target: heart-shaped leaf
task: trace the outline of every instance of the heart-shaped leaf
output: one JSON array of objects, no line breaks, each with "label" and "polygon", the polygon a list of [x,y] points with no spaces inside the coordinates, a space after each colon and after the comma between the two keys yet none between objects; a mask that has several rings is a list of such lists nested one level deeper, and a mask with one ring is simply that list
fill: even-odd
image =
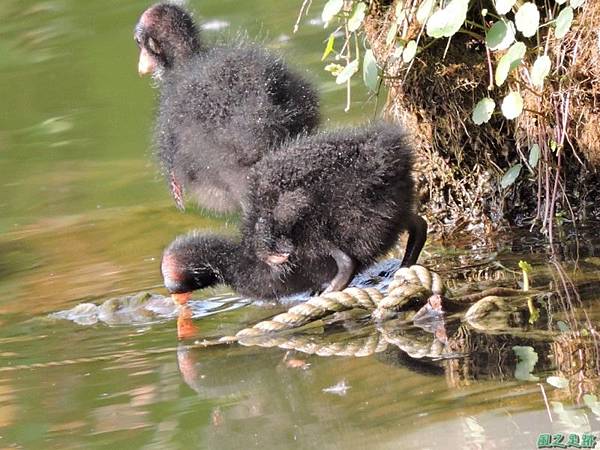
[{"label": "heart-shaped leaf", "polygon": [[555,26],[555,37],[559,39],[563,38],[567,34],[570,29],[573,20],[574,14],[573,8],[567,7],[561,11],[556,19]]},{"label": "heart-shaped leaf", "polygon": [[513,91],[504,97],[501,107],[502,112],[505,117],[510,120],[517,118],[522,112],[523,108],[523,100],[519,92]]},{"label": "heart-shaped leaf", "polygon": [[520,173],[523,165],[519,163],[513,166],[506,172],[502,178],[500,183],[502,188],[507,188],[515,182],[518,177]]},{"label": "heart-shaped leaf", "polygon": [[495,108],[495,103],[493,99],[489,98],[484,98],[478,102],[474,109],[472,113],[472,119],[475,124],[480,125],[489,121]]},{"label": "heart-shaped leaf", "polygon": [[551,66],[551,62],[550,58],[546,55],[541,55],[535,61],[531,71],[531,81],[534,86],[541,88],[543,87],[544,80],[550,72]]},{"label": "heart-shaped leaf", "polygon": [[443,8],[439,9],[433,13],[427,21],[426,30],[427,35],[434,38],[449,37],[453,35],[458,31],[465,21],[469,3],[469,0],[452,0]]},{"label": "heart-shaped leaf", "polygon": [[342,84],[348,81],[358,70],[359,62],[356,58],[355,60],[346,65],[342,70],[336,77],[336,84]]},{"label": "heart-shaped leaf", "polygon": [[566,378],[555,376],[548,376],[546,380],[549,384],[559,389],[565,389],[569,387],[569,382]]},{"label": "heart-shaped leaf", "polygon": [[361,25],[363,21],[366,14],[367,5],[365,3],[359,2],[354,9],[352,15],[348,21],[348,31],[352,32],[356,31]]},{"label": "heart-shaped leaf", "polygon": [[419,24],[425,24],[432,13],[437,0],[424,0],[421,4],[417,10],[416,17]]},{"label": "heart-shaped leaf", "polygon": [[515,20],[516,28],[526,37],[531,37],[535,35],[539,27],[540,15],[537,6],[531,2],[527,2],[521,6],[515,15]]},{"label": "heart-shaped leaf", "polygon": [[417,45],[416,41],[412,40],[407,43],[407,44],[403,52],[402,58],[403,58],[404,63],[409,63],[413,59],[416,54],[417,50]]},{"label": "heart-shaped leaf", "polygon": [[328,0],[323,9],[322,14],[322,19],[326,27],[329,22],[334,16],[340,12],[344,4],[344,0]]},{"label": "heart-shaped leaf", "polygon": [[372,92],[376,92],[379,78],[377,64],[372,50],[368,49],[365,53],[363,61],[363,80],[367,88]]},{"label": "heart-shaped leaf", "polygon": [[516,0],[495,0],[494,2],[496,10],[498,13],[503,15],[509,12],[513,6],[515,4]]},{"label": "heart-shaped leaf", "polygon": [[530,150],[528,161],[529,165],[533,168],[535,169],[539,161],[540,155],[540,148],[538,144],[533,144]]},{"label": "heart-shaped leaf", "polygon": [[495,79],[497,86],[501,86],[505,81],[509,73],[521,63],[526,51],[526,46],[521,42],[515,42],[501,58],[498,63],[495,74]]},{"label": "heart-shaped leaf", "polygon": [[402,57],[404,49],[404,44],[403,44],[399,42],[397,44],[393,54],[392,55],[393,58],[398,59]]},{"label": "heart-shaped leaf", "polygon": [[502,19],[495,23],[486,33],[486,42],[488,46],[492,51],[503,50],[507,49],[514,42],[515,36],[515,32],[513,22]]}]

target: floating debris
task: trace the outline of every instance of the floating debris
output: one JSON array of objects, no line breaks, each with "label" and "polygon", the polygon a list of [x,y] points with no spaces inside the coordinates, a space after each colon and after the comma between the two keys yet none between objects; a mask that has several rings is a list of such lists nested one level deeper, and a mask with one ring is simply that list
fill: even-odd
[{"label": "floating debris", "polygon": [[336,384],[327,388],[322,389],[323,392],[337,395],[341,396],[345,396],[347,393],[347,391],[351,388],[350,384],[349,386],[344,379]]}]

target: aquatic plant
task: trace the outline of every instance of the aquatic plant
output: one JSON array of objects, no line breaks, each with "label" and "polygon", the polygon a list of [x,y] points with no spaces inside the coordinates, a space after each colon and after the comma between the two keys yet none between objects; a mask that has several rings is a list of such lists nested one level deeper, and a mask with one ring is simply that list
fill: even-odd
[{"label": "aquatic plant", "polygon": [[[417,147],[421,150],[424,169],[420,180],[430,220],[442,231],[461,229],[468,223],[471,230],[488,231],[503,225],[502,217],[515,224],[535,223],[554,241],[556,222],[565,217],[575,220],[598,214],[595,167],[600,163],[600,141],[594,138],[600,116],[598,108],[600,48],[596,31],[600,15],[600,3],[583,0],[477,0],[328,0],[320,14],[329,32],[323,56],[327,68],[348,91],[347,109],[350,104],[351,80],[361,73],[365,84],[373,93],[380,93],[382,85],[389,88],[386,113],[412,128]],[[301,13],[309,6],[305,0]]]}]

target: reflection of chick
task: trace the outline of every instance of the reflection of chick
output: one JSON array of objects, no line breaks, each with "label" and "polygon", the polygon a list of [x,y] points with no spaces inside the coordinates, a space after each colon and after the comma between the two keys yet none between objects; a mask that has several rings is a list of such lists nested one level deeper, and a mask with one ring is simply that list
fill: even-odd
[{"label": "reflection of chick", "polygon": [[183,190],[188,190],[200,205],[220,212],[238,209],[246,190],[248,170],[270,149],[278,146],[283,140],[303,132],[309,132],[318,125],[318,100],[312,87],[298,75],[289,71],[283,61],[257,46],[241,42],[207,48],[199,38],[195,25],[189,14],[179,7],[171,4],[156,4],[143,13],[135,29],[135,39],[140,48],[139,73],[153,73],[160,81],[160,98],[156,128],[158,155],[165,173],[169,179],[172,193],[179,207],[183,209]]},{"label": "reflection of chick", "polygon": [[216,236],[193,234],[177,238],[163,254],[162,270],[166,287],[173,293],[183,293],[220,283],[230,284],[240,294],[256,298],[275,298],[306,290],[320,291],[327,284],[326,291],[341,290],[347,286],[352,276],[391,249],[401,231],[409,231],[409,237],[402,265],[409,266],[416,262],[426,238],[426,222],[413,212],[412,154],[400,129],[387,123],[351,130],[343,130],[304,137],[286,145],[281,151],[268,155],[255,166],[249,187],[247,209],[243,218],[241,242],[237,243]]}]

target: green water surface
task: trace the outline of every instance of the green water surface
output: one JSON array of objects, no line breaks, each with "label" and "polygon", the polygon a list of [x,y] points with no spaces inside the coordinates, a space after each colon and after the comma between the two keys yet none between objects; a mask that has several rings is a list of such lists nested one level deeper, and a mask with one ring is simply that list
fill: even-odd
[{"label": "green water surface", "polygon": [[[368,448],[534,448],[538,433],[598,430],[597,418],[589,411],[567,404],[582,421],[550,421],[545,402],[537,383],[487,379],[456,384],[440,373],[428,373],[378,356],[332,357],[287,354],[285,349],[235,346],[188,350],[176,340],[174,319],[143,325],[84,326],[48,318],[48,314],[77,305],[146,290],[163,293],[158,265],[163,247],[178,234],[195,227],[235,234],[238,218],[209,216],[194,209],[178,213],[149,153],[155,91],[148,80],[137,75],[137,49],[132,39],[133,25],[148,3],[140,0],[2,0],[0,8],[0,448],[54,449],[89,448],[125,449]],[[352,110],[344,114],[345,93],[324,70],[320,58],[327,34],[319,19],[324,0],[314,1],[297,34],[291,32],[302,1],[276,0],[206,0],[189,2],[204,22],[207,36],[244,30],[278,52],[320,87],[325,127],[361,122],[372,117],[376,108],[356,78]],[[202,333],[220,335],[231,333],[273,312],[272,308],[251,306],[196,321]],[[225,287],[198,294],[197,299],[218,295],[234,296]],[[342,381],[349,387],[344,393],[323,391]],[[288,364],[290,358],[306,361],[302,368]],[[508,256],[515,265],[520,255]]]}]

